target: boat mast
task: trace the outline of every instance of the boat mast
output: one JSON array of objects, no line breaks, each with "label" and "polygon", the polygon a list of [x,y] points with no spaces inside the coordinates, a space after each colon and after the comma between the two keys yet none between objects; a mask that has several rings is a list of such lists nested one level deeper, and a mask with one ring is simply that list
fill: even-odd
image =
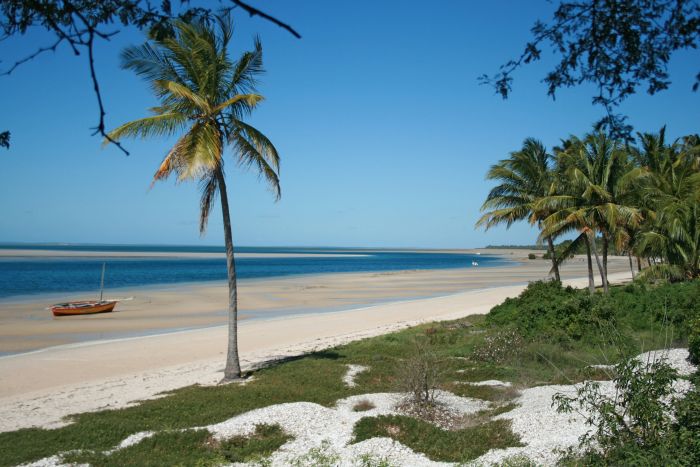
[{"label": "boat mast", "polygon": [[104,279],[106,263],[103,262],[103,265],[101,279],[101,285],[100,298],[100,302],[104,301],[103,300],[103,299]]}]

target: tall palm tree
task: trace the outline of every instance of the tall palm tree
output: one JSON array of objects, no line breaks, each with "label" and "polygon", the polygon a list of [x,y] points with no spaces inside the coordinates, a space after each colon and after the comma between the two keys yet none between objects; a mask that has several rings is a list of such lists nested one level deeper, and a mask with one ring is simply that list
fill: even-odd
[{"label": "tall palm tree", "polygon": [[[508,229],[515,221],[528,219],[531,224],[537,223],[541,227],[541,221],[551,213],[546,208],[536,208],[537,201],[546,196],[552,194],[554,182],[551,164],[552,157],[546,150],[542,143],[532,138],[527,138],[520,150],[511,153],[509,158],[500,161],[491,167],[485,178],[492,180],[496,180],[501,183],[492,189],[483,204],[481,210],[486,211],[476,223],[476,227],[483,227],[487,230],[495,225],[505,223]],[[552,234],[545,237],[552,262],[552,271],[557,281],[561,280],[553,243]]]},{"label": "tall palm tree", "polygon": [[237,288],[232,235],[224,165],[224,151],[229,148],[237,162],[246,166],[253,166],[268,182],[276,197],[280,196],[279,177],[279,155],[269,139],[256,129],[243,121],[263,99],[256,91],[257,77],[263,72],[261,43],[256,39],[253,50],[242,54],[238,60],[231,60],[227,50],[234,30],[228,15],[211,18],[196,18],[190,22],[174,21],[171,36],[153,39],[140,46],[126,48],[122,54],[122,66],[135,72],[149,83],[161,105],[150,109],[153,115],[126,123],[109,133],[110,138],[117,140],[127,137],[147,138],[178,135],[178,139],[166,155],[155,174],[153,181],[163,180],[174,174],[178,181],[193,180],[199,182],[201,187],[200,214],[200,233],[204,234],[217,195],[221,198],[227,265],[229,296],[228,312],[229,320],[228,348],[224,379],[235,379],[241,376],[237,336]]}]

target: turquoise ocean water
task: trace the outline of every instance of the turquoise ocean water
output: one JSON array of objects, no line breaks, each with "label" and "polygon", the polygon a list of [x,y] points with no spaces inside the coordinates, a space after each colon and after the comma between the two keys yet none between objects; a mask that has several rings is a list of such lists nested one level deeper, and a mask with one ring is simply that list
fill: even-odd
[{"label": "turquoise ocean water", "polygon": [[[129,287],[226,280],[226,267],[224,258],[194,258],[138,257],[139,253],[151,252],[172,253],[215,253],[224,251],[223,247],[201,246],[109,245],[52,245],[0,244],[0,250],[17,248],[41,250],[121,252],[133,252],[135,257],[24,257],[0,258],[0,300],[9,297],[51,293],[90,291],[98,289],[103,261],[107,264],[105,283],[110,290]],[[497,256],[390,250],[330,248],[240,247],[235,250],[241,253],[265,253],[269,254],[292,253],[308,255],[307,257],[283,257],[237,258],[236,263],[238,277],[242,280],[306,274],[445,269],[472,267],[472,262],[477,260],[480,268],[507,265],[510,261]]]}]

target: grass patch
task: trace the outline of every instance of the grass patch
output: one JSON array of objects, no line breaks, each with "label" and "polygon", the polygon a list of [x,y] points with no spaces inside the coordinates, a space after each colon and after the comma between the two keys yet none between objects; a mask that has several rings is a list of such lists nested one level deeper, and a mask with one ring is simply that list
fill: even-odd
[{"label": "grass patch", "polygon": [[519,391],[513,387],[491,386],[482,385],[484,386],[465,384],[458,384],[454,383],[447,388],[451,392],[459,396],[475,398],[495,402],[502,402],[509,401],[519,396]]},{"label": "grass patch", "polygon": [[65,456],[64,460],[69,463],[78,464],[88,464],[94,467],[116,467],[128,465],[139,466],[161,466],[165,465],[182,466],[192,465],[203,466],[216,466],[232,462],[251,462],[260,461],[268,457],[291,438],[277,425],[257,425],[254,433],[248,436],[236,436],[223,441],[216,441],[206,429],[162,432],[143,440],[137,444],[116,451],[108,455],[101,452],[87,451],[74,452]]},{"label": "grass patch", "polygon": [[433,461],[456,462],[466,462],[474,459],[494,448],[503,448],[521,446],[519,439],[511,430],[509,421],[500,420],[488,422],[480,425],[453,431],[442,430],[429,423],[406,416],[363,417],[356,425],[354,429],[354,441],[358,442],[376,437],[389,437],[398,441],[416,451],[423,453]]},{"label": "grass patch", "polygon": [[162,432],[143,440],[139,443],[117,451],[110,455],[85,451],[67,455],[64,460],[69,463],[80,464],[89,464],[94,467],[111,467],[132,466],[159,467],[164,465],[179,466],[195,465],[204,467],[220,465],[227,461],[221,453],[210,447],[209,442],[211,435],[207,430],[187,430],[181,431]]},{"label": "grass patch", "polygon": [[255,432],[249,436],[236,436],[221,442],[218,448],[226,459],[231,462],[247,462],[259,460],[268,457],[293,437],[285,433],[279,425],[270,425],[262,424],[256,426]]},{"label": "grass patch", "polygon": [[510,411],[518,407],[518,404],[513,403],[509,403],[482,410],[473,414],[465,414],[458,423],[455,423],[454,428],[464,429],[479,426],[492,421],[492,418],[496,416]]}]

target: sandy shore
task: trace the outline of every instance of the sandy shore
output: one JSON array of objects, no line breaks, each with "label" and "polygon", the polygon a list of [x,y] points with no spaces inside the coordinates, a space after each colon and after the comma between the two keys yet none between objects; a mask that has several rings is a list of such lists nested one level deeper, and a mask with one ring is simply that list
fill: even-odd
[{"label": "sandy shore", "polygon": [[[215,326],[227,323],[227,287],[223,281],[194,284],[181,284],[107,291],[106,298],[134,297],[119,303],[114,313],[84,316],[55,318],[45,309],[48,305],[68,299],[65,295],[36,296],[14,301],[7,299],[0,302],[0,355],[26,352],[48,347],[88,341],[140,336],[180,330]],[[239,308],[242,320],[279,317],[297,314],[345,310],[393,301],[432,297],[485,288],[519,284],[547,277],[550,263],[540,259],[527,261],[527,251],[517,250],[503,255],[519,262],[511,266],[461,269],[332,274],[245,280],[239,282]],[[566,264],[562,271],[564,278],[583,277],[586,273],[586,263],[580,257]],[[611,258],[610,272],[625,271],[628,266],[625,258]],[[71,300],[94,299],[94,295],[71,294]]]},{"label": "sandy shore", "polygon": [[[261,320],[244,320],[240,325],[239,339],[243,368],[250,368],[262,362],[381,334],[423,322],[484,313],[507,297],[518,295],[528,281],[546,276],[548,267],[545,261],[535,260],[512,267],[459,270],[311,276],[257,282],[241,292],[248,305],[258,302],[277,301],[279,309],[290,305],[308,314]],[[220,326],[144,337],[76,343],[0,358],[0,432],[33,426],[57,426],[66,414],[120,407],[165,391],[193,384],[214,384],[221,380],[226,346],[226,326]],[[134,318],[127,309],[109,319],[81,320],[76,327],[86,326],[121,327],[120,322],[134,320],[139,326],[149,319],[155,323],[179,318],[184,324],[200,312],[223,324],[226,315],[218,316],[216,310],[225,309],[225,291],[215,286],[191,286],[183,291],[153,292],[148,307],[153,313],[148,319],[135,312],[138,300],[132,302]],[[566,282],[578,286],[586,285],[585,264],[576,260],[566,265],[563,271]],[[611,259],[611,280],[629,279],[625,258]],[[330,302],[348,304],[352,309],[338,312],[312,313]],[[356,307],[363,300],[377,301],[379,297],[405,300],[368,307]],[[406,300],[417,292],[444,295],[439,297]],[[198,303],[204,297],[208,300],[206,307]],[[0,332],[8,334],[3,322]]]}]

